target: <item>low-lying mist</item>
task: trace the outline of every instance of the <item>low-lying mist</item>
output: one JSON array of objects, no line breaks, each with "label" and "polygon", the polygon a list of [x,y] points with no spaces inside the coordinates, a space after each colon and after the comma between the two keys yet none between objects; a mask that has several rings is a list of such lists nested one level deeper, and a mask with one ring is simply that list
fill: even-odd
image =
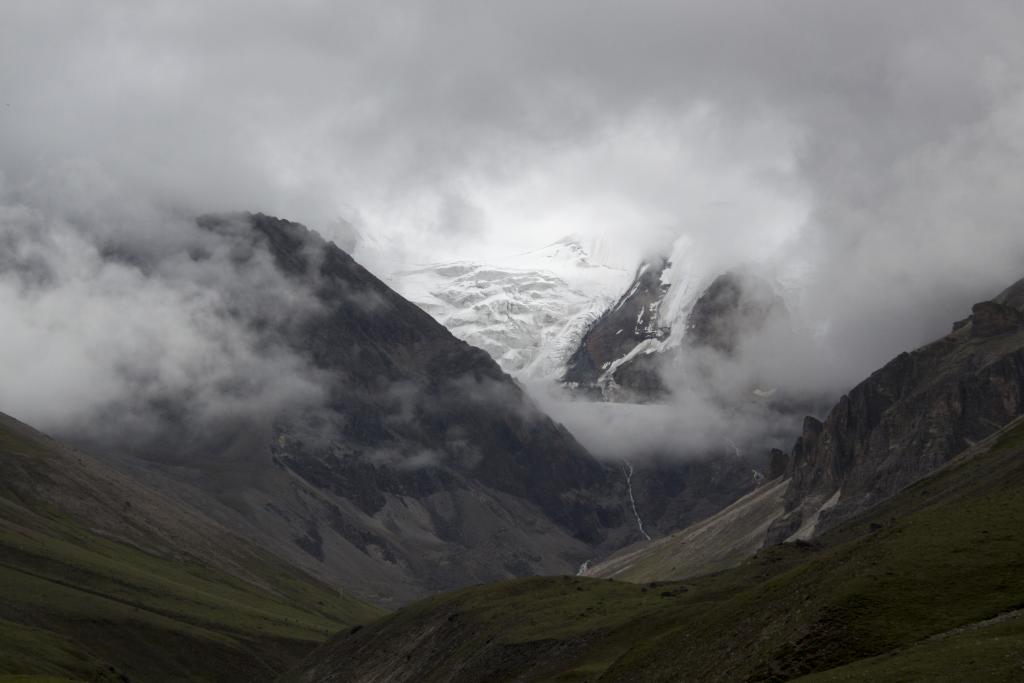
[{"label": "low-lying mist", "polygon": [[0,384],[0,408],[45,430],[98,436],[120,434],[124,441],[145,440],[173,423],[199,429],[254,415],[273,415],[285,407],[318,402],[322,392],[313,370],[285,344],[260,330],[261,322],[273,317],[277,325],[317,304],[279,272],[266,252],[252,251],[246,240],[198,228],[193,220],[154,208],[125,195],[101,207],[67,205],[39,208],[6,199],[0,208],[0,362],[5,377]]}]

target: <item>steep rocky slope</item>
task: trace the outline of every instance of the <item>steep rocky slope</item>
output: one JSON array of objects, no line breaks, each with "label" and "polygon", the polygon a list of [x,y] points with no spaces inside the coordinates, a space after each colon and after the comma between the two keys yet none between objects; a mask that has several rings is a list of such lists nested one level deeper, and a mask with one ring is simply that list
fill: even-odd
[{"label": "steep rocky slope", "polygon": [[736,566],[755,554],[764,545],[770,524],[784,512],[784,497],[790,481],[779,477],[752,491],[721,511],[684,529],[650,542],[642,542],[626,548],[588,568],[583,574],[590,577],[607,578],[638,583],[654,581],[680,580]]},{"label": "steep rocky slope", "polygon": [[284,679],[288,681],[526,681],[557,680],[644,681],[1017,680],[1024,669],[1024,573],[1020,572],[1024,541],[1019,529],[1024,517],[1024,424],[1019,421],[868,513],[824,533],[816,543],[785,544],[765,550],[741,567],[687,581],[641,585],[585,578],[537,578],[468,589],[423,601],[366,627],[340,634]]},{"label": "steep rocky slope", "polygon": [[[565,429],[548,419],[486,353],[456,338],[429,315],[394,292],[339,249],[300,225],[261,215],[211,216],[199,221],[218,249],[228,249],[235,269],[260,264],[262,276],[243,292],[224,291],[225,307],[261,343],[293,354],[321,394],[299,403],[196,425],[188,419],[189,396],[172,396],[154,409],[171,416],[170,425],[146,443],[104,443],[125,455],[118,461],[304,568],[379,602],[392,603],[461,585],[530,574],[574,571],[581,561],[636,537],[621,470],[596,462]],[[272,294],[270,287],[288,288],[291,304],[285,311],[258,305]],[[209,248],[188,254],[191,259],[206,259]]]},{"label": "steep rocky slope", "polygon": [[808,417],[791,455],[787,475],[792,481],[786,497],[786,514],[772,526],[769,541],[781,541],[796,533],[809,537],[879,503],[1024,412],[1024,307],[1021,300],[1022,280],[991,301],[975,304],[969,317],[954,324],[952,333],[911,353],[903,353],[845,395],[822,422]]},{"label": "steep rocky slope", "polygon": [[197,512],[109,468],[88,455],[70,449],[0,413],[0,679],[7,675],[48,675],[67,680],[114,681],[233,680],[270,678],[297,660],[335,630],[368,621],[382,612],[342,594],[233,534]]}]

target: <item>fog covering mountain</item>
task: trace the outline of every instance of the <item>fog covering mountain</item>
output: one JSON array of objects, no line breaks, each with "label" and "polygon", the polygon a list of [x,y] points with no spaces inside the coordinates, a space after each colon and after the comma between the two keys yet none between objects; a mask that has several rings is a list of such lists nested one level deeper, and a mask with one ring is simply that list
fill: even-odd
[{"label": "fog covering mountain", "polygon": [[649,544],[638,544],[588,568],[588,575],[636,581],[682,579],[738,564],[762,548],[785,542],[807,542],[885,502],[909,485],[939,469],[959,455],[990,445],[991,436],[1024,415],[1024,283],[1022,279],[989,301],[974,305],[969,316],[954,323],[951,333],[909,353],[902,353],[842,396],[823,421],[809,415],[804,419],[802,433],[789,450],[774,450],[768,483],[706,520]]},{"label": "fog covering mountain", "polygon": [[774,523],[767,540],[774,543],[795,537],[812,537],[883,501],[1024,414],[1024,278],[990,300],[973,305],[969,316],[954,323],[952,333],[911,352],[901,354],[843,396],[822,422],[810,416],[804,421],[802,433],[792,450],[785,475],[792,480],[786,495],[786,514]]},{"label": "fog covering mountain", "polygon": [[648,533],[671,533],[720,510],[768,478],[768,453],[774,447],[789,448],[807,411],[823,412],[832,396],[793,388],[787,378],[772,374],[750,360],[772,345],[806,346],[807,331],[792,310],[798,306],[791,281],[788,289],[780,279],[745,266],[718,274],[688,259],[677,266],[664,256],[643,260],[628,282],[625,271],[596,265],[577,238],[566,238],[539,250],[505,260],[505,264],[536,266],[530,270],[497,264],[449,263],[396,273],[388,280],[460,337],[484,349],[509,372],[520,378],[546,409],[569,426],[592,452],[614,464],[627,458],[634,506]]},{"label": "fog covering mountain", "polygon": [[[364,629],[341,633],[310,656],[284,680],[313,681],[443,678],[460,681],[499,679],[543,680],[596,676],[601,680],[788,680],[816,675],[823,680],[1015,679],[1024,635],[1019,525],[1024,511],[1024,279],[990,300],[981,302],[943,338],[895,358],[840,398],[823,423],[809,416],[789,458],[773,457],[773,480],[713,518],[653,543],[641,543],[577,577],[543,578],[472,588],[432,599],[392,614]],[[732,286],[728,281],[713,290],[723,293]]]},{"label": "fog covering mountain", "polygon": [[[1022,252],[1019,156],[1021,93],[1020,8],[1012,3],[871,2],[838,8],[797,0],[738,8],[706,0],[629,4],[571,2],[554,14],[543,2],[508,10],[461,3],[431,10],[410,2],[384,9],[349,3],[314,3],[294,12],[273,3],[226,0],[211,8],[194,4],[158,11],[140,3],[95,9],[19,0],[5,4],[0,25],[12,68],[2,71],[3,204],[15,214],[27,207],[127,225],[124,206],[151,203],[190,216],[224,207],[244,207],[297,218],[345,245],[376,273],[411,269],[425,262],[491,262],[495,256],[538,248],[563,234],[604,235],[631,257],[667,256],[672,264],[672,291],[661,311],[675,316],[720,274],[751,265],[770,281],[799,282],[791,312],[800,332],[739,353],[741,374],[801,394],[835,396],[898,351],[913,348],[938,334],[955,311],[983,298],[1017,273]],[[570,428],[591,443],[656,440],[700,449],[763,430],[711,402],[683,393],[673,420],[649,419],[629,433],[622,428],[633,419],[580,421]],[[3,358],[25,410],[55,421],[64,409],[41,395],[81,386],[80,401],[117,390],[100,376],[73,376],[89,362],[69,362],[44,381],[21,372],[45,340],[9,345]],[[12,328],[39,314],[11,296]],[[714,384],[732,383],[736,364],[725,364]],[[141,314],[129,323],[161,334]],[[89,301],[67,302],[85,312]]]},{"label": "fog covering mountain", "polygon": [[[397,273],[387,280],[461,338],[488,351],[504,369],[519,378],[542,406],[568,425],[592,453],[629,472],[634,506],[648,533],[667,534],[719,510],[764,480],[769,448],[792,441],[808,398],[778,395],[777,389],[761,390],[753,376],[719,384],[715,369],[731,361],[742,345],[746,347],[771,324],[787,323],[786,304],[767,281],[745,271],[723,274],[707,283],[703,291],[694,282],[674,282],[671,265],[665,257],[643,262],[629,278],[629,271],[602,265],[577,238],[569,236],[542,249],[505,259],[497,264],[449,263]],[[693,425],[684,438],[678,438],[679,424],[702,403],[707,414],[729,415],[715,423]],[[692,290],[690,300],[676,301],[671,311],[662,313],[661,306],[674,287]],[[678,271],[675,280],[687,279]]]},{"label": "fog covering mountain", "polygon": [[[348,589],[385,603],[476,582],[534,573],[573,572],[581,562],[638,534],[621,469],[596,462],[565,429],[548,419],[486,353],[457,339],[424,312],[396,294],[336,247],[299,225],[257,214],[206,216],[193,225],[162,224],[180,230],[163,242],[132,241],[69,223],[41,223],[36,233],[7,231],[4,283],[44,320],[79,296],[103,316],[65,318],[69,338],[55,337],[38,350],[39,373],[51,359],[84,362],[77,370],[106,382],[79,389],[86,398],[63,397],[63,413],[50,420],[62,435],[99,453],[120,454],[119,463],[299,565]],[[140,327],[136,318],[150,305],[160,306],[161,320]],[[33,329],[23,325],[15,334],[30,335]],[[76,259],[77,270],[61,260]]]}]

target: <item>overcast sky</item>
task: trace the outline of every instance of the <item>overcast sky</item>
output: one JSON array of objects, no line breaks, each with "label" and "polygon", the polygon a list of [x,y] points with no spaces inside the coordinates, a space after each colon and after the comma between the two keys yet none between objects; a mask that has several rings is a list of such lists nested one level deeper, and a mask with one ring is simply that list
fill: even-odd
[{"label": "overcast sky", "polygon": [[756,0],[432,2],[263,1],[5,0],[0,7],[0,189],[9,233],[32,229],[9,218],[25,209],[158,239],[138,218],[160,211],[182,215],[218,210],[262,210],[304,222],[350,249],[377,271],[437,260],[485,258],[540,246],[571,232],[612,242],[625,260],[687,244],[719,261],[798,264],[806,276],[800,296],[807,315],[850,361],[840,383],[941,332],[970,305],[1024,274],[1024,4],[1013,0]]}]

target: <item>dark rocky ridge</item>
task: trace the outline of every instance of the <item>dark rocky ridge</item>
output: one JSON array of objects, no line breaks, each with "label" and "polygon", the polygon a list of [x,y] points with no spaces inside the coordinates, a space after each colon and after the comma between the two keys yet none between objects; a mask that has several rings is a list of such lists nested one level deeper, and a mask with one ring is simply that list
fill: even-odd
[{"label": "dark rocky ridge", "polygon": [[786,473],[792,480],[786,498],[786,514],[773,525],[768,542],[781,542],[803,526],[819,533],[888,498],[978,441],[982,440],[1024,412],[1024,279],[992,300],[974,305],[971,316],[955,324],[952,333],[911,353],[903,353],[845,395],[822,422],[809,416],[793,449]]}]

